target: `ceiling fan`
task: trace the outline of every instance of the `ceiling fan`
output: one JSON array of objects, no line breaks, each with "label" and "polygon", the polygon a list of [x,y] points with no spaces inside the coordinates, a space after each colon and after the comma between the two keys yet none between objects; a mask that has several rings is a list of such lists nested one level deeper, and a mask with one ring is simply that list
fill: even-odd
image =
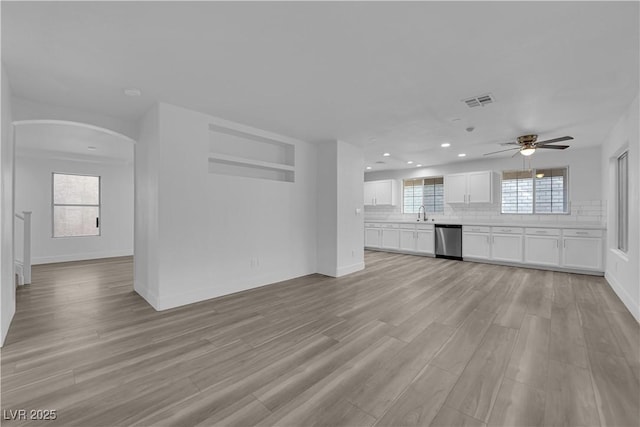
[{"label": "ceiling fan", "polygon": [[[484,154],[485,156],[513,150],[519,150],[519,153],[525,156],[530,156],[538,149],[555,149],[562,150],[570,147],[567,145],[548,145],[553,143],[571,140],[575,139],[570,136],[566,136],[543,141],[537,141],[537,135],[533,134],[529,135],[525,135],[517,137],[517,142],[507,142],[500,145],[515,145],[519,147],[506,149]],[[517,154],[517,152],[513,155]]]}]

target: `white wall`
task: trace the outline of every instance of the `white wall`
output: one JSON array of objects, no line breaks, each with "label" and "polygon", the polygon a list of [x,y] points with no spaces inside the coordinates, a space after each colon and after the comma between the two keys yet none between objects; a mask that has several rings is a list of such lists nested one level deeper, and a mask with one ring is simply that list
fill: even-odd
[{"label": "white wall", "polygon": [[[607,220],[607,243],[605,277],[617,294],[637,320],[640,321],[640,194],[640,134],[638,116],[640,118],[639,99],[637,96],[626,113],[616,125],[602,147],[603,188],[608,211]],[[618,156],[628,149],[629,179],[629,238],[628,253],[623,253],[617,249],[616,170],[616,160]]]},{"label": "white wall", "polygon": [[1,174],[0,195],[0,325],[0,345],[4,344],[7,333],[15,312],[15,287],[13,245],[14,197],[13,185],[14,175],[14,169],[13,165],[14,151],[11,96],[9,81],[3,65],[1,71],[1,134],[0,157]]},{"label": "white wall", "polygon": [[318,257],[317,271],[322,274],[338,277],[364,269],[364,215],[362,203],[363,197],[363,155],[361,149],[342,141],[329,141],[318,144],[318,219],[317,223]]},{"label": "white wall", "polygon": [[[436,215],[437,219],[454,217],[458,219],[488,221],[517,221],[553,223],[583,222],[604,224],[606,214],[605,206],[602,202],[602,176],[601,147],[579,148],[579,141],[575,141],[570,149],[561,151],[539,150],[530,158],[532,168],[569,167],[569,197],[572,212],[568,215],[500,215],[499,193],[495,204],[479,204],[466,206],[446,205],[444,215]],[[415,214],[402,214],[402,179],[432,176],[442,176],[455,173],[489,170],[497,171],[523,169],[522,155],[511,158],[492,158],[470,161],[464,161],[440,166],[392,171],[369,172],[365,174],[365,181],[384,179],[396,179],[399,198],[399,205],[393,208],[385,207],[365,207],[366,220],[414,218]],[[528,159],[525,166],[529,167]]]},{"label": "white wall", "polygon": [[[139,141],[136,147],[136,176],[137,188],[136,223],[140,224],[144,215],[152,224],[157,220],[157,229],[136,230],[135,288],[157,309],[161,310],[316,272],[316,150],[313,145],[167,104],[159,104],[156,112],[150,112],[143,120]],[[208,172],[209,123],[215,123],[295,144],[295,183],[212,174]],[[142,245],[157,247],[157,261],[139,258],[137,254]]]},{"label": "white wall", "polygon": [[[133,255],[133,164],[101,163],[52,159],[44,157],[28,157],[17,155],[15,163],[16,172],[15,187],[16,212],[32,211],[32,263],[37,264]],[[101,177],[101,236],[52,238],[52,172],[77,174],[96,175]],[[16,241],[16,249],[21,246]]]}]

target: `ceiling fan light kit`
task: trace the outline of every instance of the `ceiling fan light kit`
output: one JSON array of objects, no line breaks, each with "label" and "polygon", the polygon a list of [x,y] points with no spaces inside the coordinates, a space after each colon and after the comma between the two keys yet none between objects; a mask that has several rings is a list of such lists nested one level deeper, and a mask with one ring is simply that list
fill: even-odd
[{"label": "ceiling fan light kit", "polygon": [[[483,154],[486,156],[507,151],[518,150],[521,155],[526,156],[532,156],[538,148],[543,149],[555,149],[562,150],[570,147],[567,145],[549,145],[553,143],[564,141],[573,140],[574,138],[570,136],[566,136],[543,141],[537,141],[537,135],[533,134],[519,136],[516,142],[511,142],[500,144],[503,145],[515,145],[519,147],[502,150]],[[516,152],[514,156],[518,153]]]}]

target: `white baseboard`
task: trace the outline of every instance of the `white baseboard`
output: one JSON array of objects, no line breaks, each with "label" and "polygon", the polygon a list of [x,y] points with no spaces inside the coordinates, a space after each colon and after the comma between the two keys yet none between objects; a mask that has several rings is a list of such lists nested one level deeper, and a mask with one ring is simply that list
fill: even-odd
[{"label": "white baseboard", "polygon": [[157,311],[159,311],[158,304],[158,296],[153,292],[145,285],[138,283],[134,283],[134,291],[140,295],[144,299]]},{"label": "white baseboard", "polygon": [[343,276],[359,271],[363,270],[365,268],[365,264],[364,262],[360,262],[351,265],[339,267],[337,268],[336,275],[335,277],[339,277]]},{"label": "white baseboard", "polygon": [[72,254],[66,254],[50,256],[34,257],[32,259],[32,265],[76,261],[96,259],[116,257],[127,256],[133,256],[133,250],[119,250],[117,251],[91,252]]},{"label": "white baseboard", "polygon": [[611,287],[635,319],[640,323],[640,306],[631,296],[617,280],[615,277],[607,272],[605,272],[605,278]]},{"label": "white baseboard", "polygon": [[153,300],[153,296],[147,297],[143,296],[156,310],[161,311],[211,299],[241,292],[304,276],[315,273],[312,271],[307,271],[303,272],[296,272],[288,274],[272,274],[251,278],[247,281],[233,283],[215,284],[197,289],[191,291],[159,296]]},{"label": "white baseboard", "polygon": [[7,316],[3,311],[2,316],[3,316],[1,324],[0,337],[0,347],[2,347],[5,341],[12,321],[16,310],[16,305],[14,304],[9,307],[10,311]]}]

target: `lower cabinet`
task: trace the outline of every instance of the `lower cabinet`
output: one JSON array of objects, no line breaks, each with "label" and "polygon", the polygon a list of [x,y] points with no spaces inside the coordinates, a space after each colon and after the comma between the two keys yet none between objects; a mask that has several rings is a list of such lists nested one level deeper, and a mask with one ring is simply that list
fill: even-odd
[{"label": "lower cabinet", "polygon": [[429,255],[434,254],[434,226],[431,224],[383,224],[385,223],[374,224],[365,225],[365,247],[375,249],[385,249],[402,252],[425,254]]},{"label": "lower cabinet", "polygon": [[551,266],[560,266],[560,255],[561,251],[560,244],[560,229],[540,229],[534,228],[526,230],[524,254],[525,254],[524,262],[533,264]]},{"label": "lower cabinet", "polygon": [[389,228],[381,229],[382,236],[381,241],[381,248],[385,249],[400,250],[400,230],[396,229]]},{"label": "lower cabinet", "polygon": [[603,271],[603,234],[602,230],[565,230],[563,237],[563,258],[562,267],[599,271]]},{"label": "lower cabinet", "polygon": [[491,259],[499,261],[522,263],[523,261],[523,242],[521,234],[492,234],[491,245]]},{"label": "lower cabinet", "polygon": [[[489,260],[497,263],[531,265],[543,268],[576,270],[580,271],[601,273],[603,269],[603,251],[604,231],[600,229],[571,229],[535,227],[531,228],[492,226],[463,226],[462,241],[462,250],[463,258],[471,260]],[[435,254],[434,241],[435,234],[433,224],[420,223],[416,224],[404,223],[367,223],[365,227],[365,247],[369,248],[430,255]]]},{"label": "lower cabinet", "polygon": [[381,231],[379,228],[369,227],[365,227],[365,247],[374,248],[381,248]]},{"label": "lower cabinet", "polygon": [[434,239],[435,237],[435,233],[433,227],[430,229],[420,229],[416,230],[416,241],[415,252],[423,254],[435,254],[435,243]]},{"label": "lower cabinet", "polygon": [[434,254],[434,231],[433,226],[428,226],[425,228],[414,228],[400,229],[400,250],[406,252],[425,254]]},{"label": "lower cabinet", "polygon": [[462,252],[463,258],[486,259],[490,258],[490,227],[467,226],[463,226],[462,243]]}]

